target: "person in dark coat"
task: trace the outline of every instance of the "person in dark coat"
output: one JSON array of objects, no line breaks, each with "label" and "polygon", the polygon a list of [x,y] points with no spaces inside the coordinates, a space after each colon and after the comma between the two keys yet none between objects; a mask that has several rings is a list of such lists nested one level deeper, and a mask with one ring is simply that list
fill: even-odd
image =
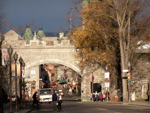
[{"label": "person in dark coat", "polygon": [[57,110],[57,105],[56,107],[57,101],[57,96],[54,90],[53,93],[52,97],[53,105],[54,112],[58,111]]},{"label": "person in dark coat", "polygon": [[38,101],[36,95],[37,97],[37,93],[36,91],[32,97],[33,99],[33,105],[32,103],[33,107],[35,103],[36,104],[38,105]]}]

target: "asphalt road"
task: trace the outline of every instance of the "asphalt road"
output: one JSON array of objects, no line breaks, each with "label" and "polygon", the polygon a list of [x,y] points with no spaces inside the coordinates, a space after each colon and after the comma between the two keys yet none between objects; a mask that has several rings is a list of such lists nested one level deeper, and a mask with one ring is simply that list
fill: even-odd
[{"label": "asphalt road", "polygon": [[[64,101],[62,104],[62,112],[69,113],[150,113],[150,107],[138,106],[134,105],[120,104],[116,104],[104,102],[82,102],[68,101]],[[50,113],[54,112],[53,109],[52,103],[48,104],[50,103],[44,103],[37,106],[35,105],[32,110],[31,113]]]}]

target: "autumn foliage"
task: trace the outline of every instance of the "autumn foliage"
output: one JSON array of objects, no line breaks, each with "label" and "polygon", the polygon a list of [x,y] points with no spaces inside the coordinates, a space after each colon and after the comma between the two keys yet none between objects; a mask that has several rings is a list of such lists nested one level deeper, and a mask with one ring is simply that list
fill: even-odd
[{"label": "autumn foliage", "polygon": [[101,14],[110,13],[108,12],[109,10],[108,9],[106,10],[107,7],[103,5],[97,3],[98,1],[99,0],[95,0],[85,6],[82,7],[81,14],[83,25],[76,28],[75,27],[75,31],[73,33],[72,39],[75,45],[77,50],[78,56],[80,59],[80,66],[83,67],[86,65],[90,64],[99,63],[102,65],[109,65],[113,66],[116,64],[117,58],[116,56],[118,52],[117,47],[118,49],[118,34],[116,31],[117,26],[115,22],[111,19],[107,17],[99,15]]}]

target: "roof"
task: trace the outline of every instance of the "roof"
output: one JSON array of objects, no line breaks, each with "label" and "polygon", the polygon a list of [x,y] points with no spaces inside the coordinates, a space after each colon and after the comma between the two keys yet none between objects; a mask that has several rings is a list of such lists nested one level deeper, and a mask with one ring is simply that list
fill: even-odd
[{"label": "roof", "polygon": [[45,35],[43,31],[43,29],[39,29],[38,33],[37,34],[37,39],[42,40],[43,37],[45,37]]},{"label": "roof", "polygon": [[22,37],[24,38],[22,39],[26,39],[24,40],[29,41],[33,39],[33,35],[30,28],[28,27],[27,26],[25,32],[24,32]]}]

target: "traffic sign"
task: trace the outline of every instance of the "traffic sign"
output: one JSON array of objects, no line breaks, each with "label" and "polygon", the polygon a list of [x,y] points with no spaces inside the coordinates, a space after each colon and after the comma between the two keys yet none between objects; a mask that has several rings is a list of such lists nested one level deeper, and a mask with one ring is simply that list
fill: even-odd
[{"label": "traffic sign", "polygon": [[105,82],[105,87],[109,87],[109,82]]},{"label": "traffic sign", "polygon": [[127,69],[125,69],[121,71],[125,72],[128,72],[130,70]]},{"label": "traffic sign", "polygon": [[109,72],[105,72],[105,78],[109,78]]}]

